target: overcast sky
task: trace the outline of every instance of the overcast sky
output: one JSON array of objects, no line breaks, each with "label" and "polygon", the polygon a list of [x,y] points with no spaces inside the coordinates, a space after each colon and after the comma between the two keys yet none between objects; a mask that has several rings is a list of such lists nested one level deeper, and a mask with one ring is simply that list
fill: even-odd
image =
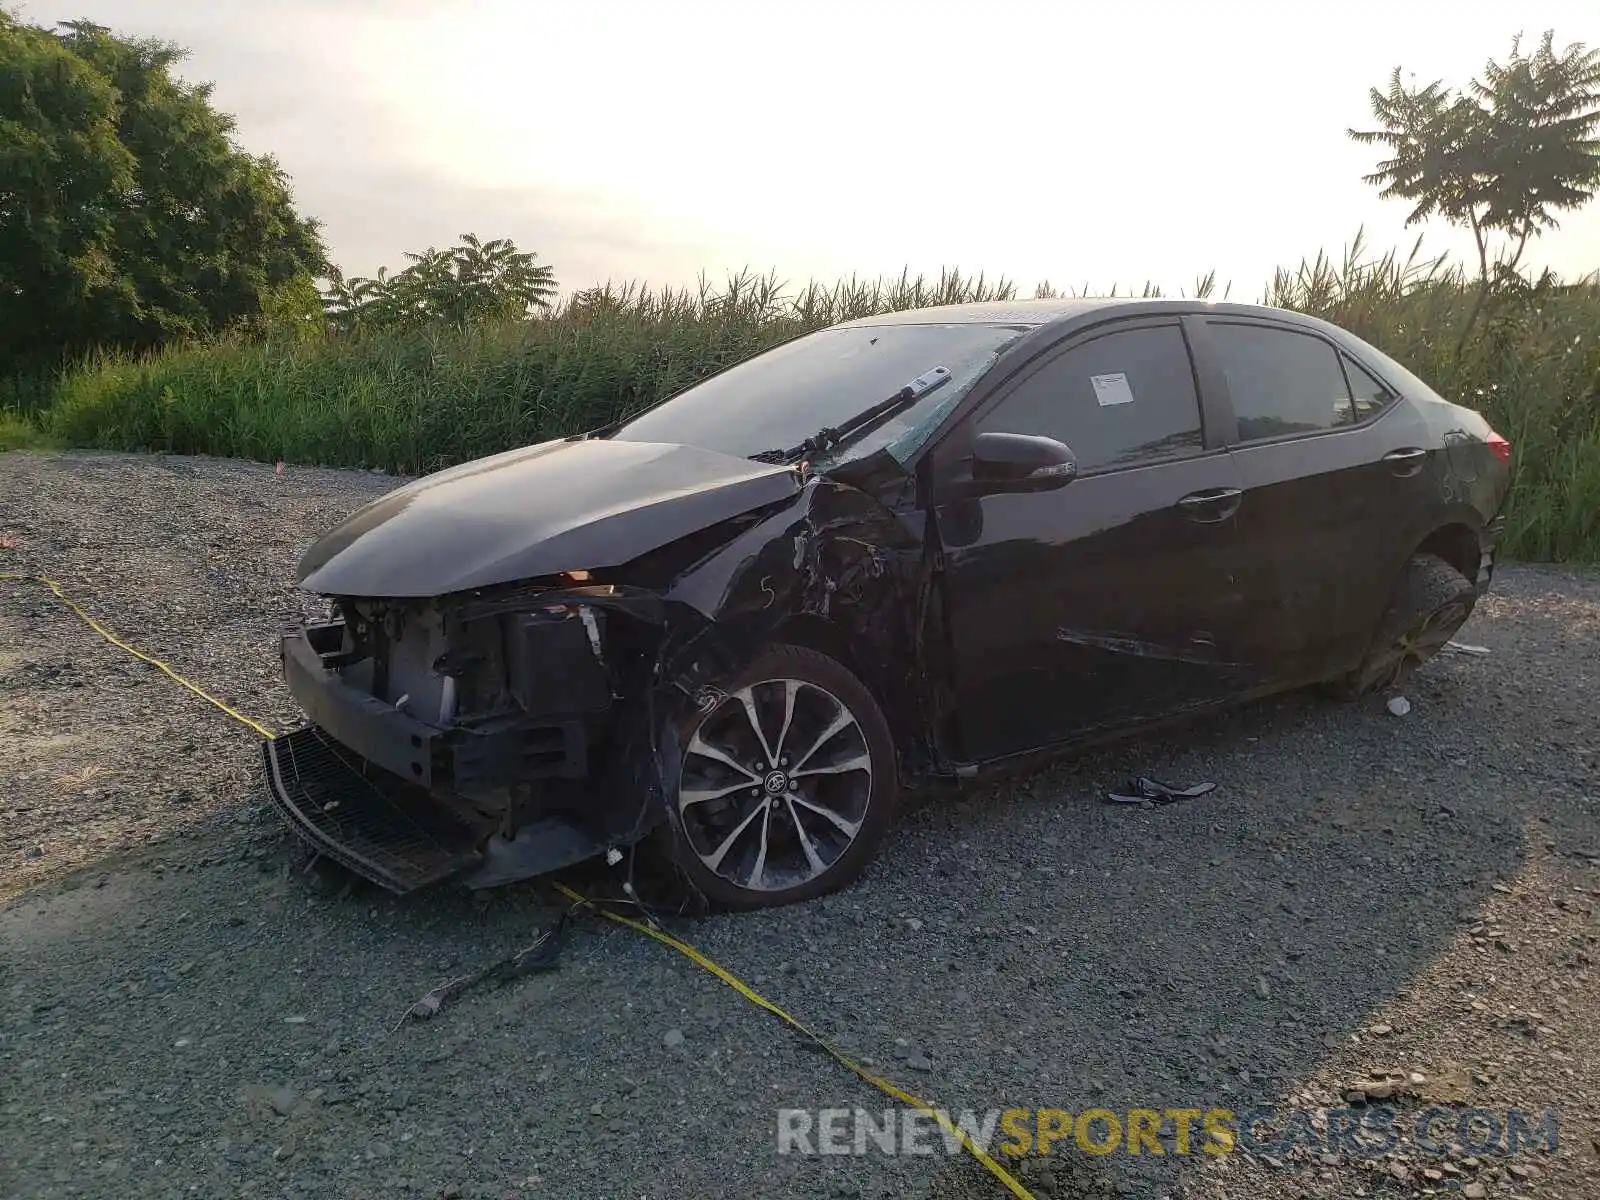
[{"label": "overcast sky", "polygon": [[[183,75],[216,83],[215,102],[237,116],[242,144],[282,160],[303,210],[321,219],[336,262],[353,274],[400,263],[402,251],[452,243],[461,232],[510,237],[554,265],[564,290],[612,278],[680,284],[747,264],[795,279],[958,267],[1099,290],[1153,280],[1176,290],[1211,268],[1252,299],[1275,267],[1324,248],[1338,253],[1363,223],[1376,246],[1410,245],[1403,204],[1379,201],[1360,177],[1377,155],[1343,133],[1368,121],[1367,90],[1399,64],[1422,80],[1466,81],[1518,33],[1600,45],[1600,6],[1593,0],[1389,0],[1382,2],[1126,0],[1119,6],[1055,0],[801,0],[24,0],[23,17],[42,23],[82,16],[126,33],[160,36],[190,49]],[[1530,259],[1573,276],[1600,268],[1600,203],[1544,238]],[[1429,227],[1425,248],[1461,250],[1461,237]]]}]

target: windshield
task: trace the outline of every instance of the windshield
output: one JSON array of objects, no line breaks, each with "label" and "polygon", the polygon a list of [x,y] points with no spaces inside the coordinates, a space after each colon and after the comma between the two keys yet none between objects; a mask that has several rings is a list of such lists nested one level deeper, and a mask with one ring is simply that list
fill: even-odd
[{"label": "windshield", "polygon": [[940,366],[950,370],[952,380],[830,455],[834,459],[854,458],[886,445],[898,458],[977,381],[1005,345],[1028,330],[1028,325],[954,323],[854,326],[820,331],[767,351],[695,386],[622,426],[613,436],[617,439],[687,444],[743,457],[794,446],[824,428],[837,426],[890,397],[923,373]]}]

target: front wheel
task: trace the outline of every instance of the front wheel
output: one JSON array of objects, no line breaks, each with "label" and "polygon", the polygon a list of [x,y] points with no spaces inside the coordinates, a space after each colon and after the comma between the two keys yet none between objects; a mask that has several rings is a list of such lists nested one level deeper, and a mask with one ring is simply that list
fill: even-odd
[{"label": "front wheel", "polygon": [[891,823],[899,789],[896,756],[888,724],[870,691],[839,662],[803,647],[776,645],[762,652],[749,666],[721,684],[717,702],[681,723],[682,763],[676,794],[668,799],[674,859],[704,895],[727,908],[753,908],[789,904],[833,892],[856,879],[872,859]]}]

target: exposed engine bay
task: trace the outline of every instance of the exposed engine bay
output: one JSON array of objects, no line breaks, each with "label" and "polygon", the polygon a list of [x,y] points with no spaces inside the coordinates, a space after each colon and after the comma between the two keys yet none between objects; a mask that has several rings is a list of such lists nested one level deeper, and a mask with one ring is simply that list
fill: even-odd
[{"label": "exposed engine bay", "polygon": [[[417,600],[335,599],[333,618],[285,638],[285,670],[329,750],[341,751],[386,793],[427,793],[410,798],[460,825],[451,866],[456,871],[481,856],[478,887],[547,870],[596,854],[612,843],[636,840],[655,819],[640,779],[621,777],[639,747],[624,748],[629,726],[616,715],[651,673],[662,630],[588,603],[538,603],[539,592],[558,593],[560,580],[485,599]],[[637,800],[633,808],[596,802],[595,789],[631,785]],[[296,759],[272,745],[275,777],[294,772]],[[392,863],[380,881],[393,886],[405,879],[405,863]]]}]

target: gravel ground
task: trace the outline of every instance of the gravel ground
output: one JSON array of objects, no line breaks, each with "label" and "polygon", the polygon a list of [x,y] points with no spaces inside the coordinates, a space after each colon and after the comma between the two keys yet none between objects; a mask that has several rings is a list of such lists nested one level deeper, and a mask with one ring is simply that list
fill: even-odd
[{"label": "gravel ground", "polygon": [[[877,1070],[946,1106],[1328,1108],[1358,1086],[1405,1124],[1431,1102],[1558,1112],[1559,1149],[1509,1158],[1397,1146],[1385,1160],[1314,1153],[1069,1156],[1022,1163],[1037,1196],[1294,1197],[1441,1195],[1600,1196],[1600,1065],[1588,1038],[1599,1016],[1600,576],[1510,566],[1461,637],[1492,654],[1443,656],[1412,684],[1408,717],[1296,695],[1111,748],[1029,777],[914,801],[876,868],[850,892],[782,911],[679,923],[674,929]],[[429,1023],[398,1024],[409,1003],[448,978],[517,949],[556,915],[537,886],[394,899],[366,889],[330,896],[293,869],[289,841],[260,795],[254,736],[153,670],[104,643],[37,585],[0,586],[0,1196],[975,1197],[1001,1193],[964,1157],[778,1155],[777,1108],[859,1107],[880,1114],[886,1102],[686,960],[629,931],[582,922],[553,971],[466,994]],[[300,602],[289,581],[295,555],[318,532],[396,481],[386,476],[190,459],[9,454],[0,463],[0,569],[53,576],[97,618],[256,718],[286,727],[296,714],[277,677],[273,638]],[[1137,773],[1220,784],[1209,797],[1132,811],[1097,802],[1104,787]]]}]

